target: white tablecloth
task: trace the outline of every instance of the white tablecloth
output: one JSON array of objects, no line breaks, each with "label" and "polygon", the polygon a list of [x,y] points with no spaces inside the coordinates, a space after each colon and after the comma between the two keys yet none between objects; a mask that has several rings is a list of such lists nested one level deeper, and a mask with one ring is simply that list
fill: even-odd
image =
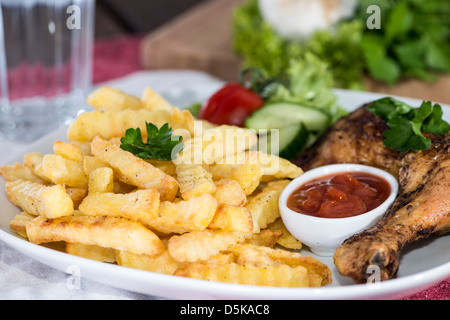
[{"label": "white tablecloth", "polygon": [[[125,299],[159,299],[160,297],[148,296],[118,289],[82,278],[79,285],[73,285],[70,275],[56,270],[29,258],[21,253],[13,249],[0,240],[0,299],[5,300],[28,299],[38,299],[42,300],[49,299],[103,300],[110,299],[120,300]],[[171,92],[171,96],[167,98],[175,104],[184,102],[189,100],[185,90],[180,90],[177,97],[177,89],[193,86],[219,86],[221,82],[205,74],[193,71],[154,71],[152,72],[139,72],[126,77],[112,81],[101,85],[109,85],[123,90],[128,93],[140,96],[144,88],[148,86],[161,93]],[[22,154],[30,145],[25,143],[12,142],[0,137],[0,145],[2,152],[0,152],[0,164],[5,164],[18,155]]]}]

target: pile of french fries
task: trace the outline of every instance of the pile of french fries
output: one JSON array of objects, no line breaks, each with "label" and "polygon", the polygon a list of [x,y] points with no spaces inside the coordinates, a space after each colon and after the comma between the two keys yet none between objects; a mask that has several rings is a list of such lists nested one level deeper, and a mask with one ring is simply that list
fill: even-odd
[{"label": "pile of french fries", "polygon": [[[255,134],[242,128],[227,126],[217,126],[195,119],[189,111],[177,109],[148,87],[140,98],[109,87],[103,87],[91,94],[87,100],[94,110],[82,113],[69,128],[66,141],[54,141],[52,154],[26,153],[23,162],[1,167],[0,171],[6,182],[6,196],[22,211],[10,222],[10,228],[35,244],[63,242],[67,253],[95,260],[148,271],[199,279],[252,285],[296,287],[319,287],[331,282],[331,270],[316,259],[304,256],[297,252],[303,245],[286,230],[280,217],[278,206],[279,195],[288,182],[302,174],[302,170],[286,160],[254,150],[258,140]],[[120,148],[120,139],[129,128],[140,128],[145,135],[145,121],[155,124],[158,128],[168,122],[175,134],[183,136],[184,150],[172,161],[144,160]],[[228,138],[224,139],[222,134],[226,129]]]}]

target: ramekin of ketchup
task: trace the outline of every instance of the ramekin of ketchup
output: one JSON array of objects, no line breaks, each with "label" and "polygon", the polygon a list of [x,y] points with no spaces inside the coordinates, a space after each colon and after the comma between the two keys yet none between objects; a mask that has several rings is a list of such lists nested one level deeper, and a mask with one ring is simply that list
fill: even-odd
[{"label": "ramekin of ketchup", "polygon": [[288,198],[287,205],[291,210],[308,215],[325,218],[343,218],[355,216],[365,213],[374,209],[383,203],[388,198],[391,193],[391,186],[384,178],[365,172],[339,172],[315,179],[304,184],[295,190]]},{"label": "ramekin of ketchup", "polygon": [[396,178],[384,170],[368,166],[353,164],[335,164],[321,167],[307,171],[301,176],[293,180],[282,192],[279,199],[280,214],[287,229],[293,236],[309,247],[317,255],[332,256],[336,248],[346,239],[374,225],[388,209],[392,204],[397,196],[399,187]]}]

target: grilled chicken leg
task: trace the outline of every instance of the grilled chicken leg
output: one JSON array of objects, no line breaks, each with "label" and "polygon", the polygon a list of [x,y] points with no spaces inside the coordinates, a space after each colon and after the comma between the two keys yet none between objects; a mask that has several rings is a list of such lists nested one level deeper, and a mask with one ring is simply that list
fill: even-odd
[{"label": "grilled chicken leg", "polygon": [[[384,147],[382,133],[384,129],[382,120],[368,111],[366,107],[362,107],[347,117],[342,119],[310,150],[299,158],[297,163],[303,166],[305,170],[329,163],[362,163],[385,169],[398,177],[400,185],[399,194],[395,202],[375,226],[349,238],[336,251],[334,257],[335,264],[342,275],[350,277],[357,283],[364,283],[371,274],[367,274],[367,268],[374,265],[380,268],[381,280],[387,280],[396,277],[399,266],[399,257],[404,246],[412,242],[425,238],[434,233],[447,231],[450,227],[450,136],[429,135],[433,144],[428,150],[400,154],[391,149]],[[326,154],[334,156],[323,159]]]}]

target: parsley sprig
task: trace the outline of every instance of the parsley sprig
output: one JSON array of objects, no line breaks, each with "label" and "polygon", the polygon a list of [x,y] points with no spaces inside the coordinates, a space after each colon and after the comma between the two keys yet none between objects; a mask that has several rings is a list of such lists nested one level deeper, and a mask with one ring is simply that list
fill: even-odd
[{"label": "parsley sprig", "polygon": [[159,130],[154,124],[146,122],[147,136],[147,143],[143,142],[142,136],[140,128],[135,129],[131,128],[126,131],[125,136],[121,140],[121,144],[120,148],[124,150],[132,153],[138,157],[148,161],[150,159],[155,160],[170,161],[175,159],[177,154],[185,147],[181,136],[173,136],[173,130],[170,128],[168,123],[164,124]]},{"label": "parsley sprig", "polygon": [[423,132],[445,135],[450,131],[450,124],[442,119],[443,112],[440,104],[433,104],[429,101],[424,101],[419,108],[414,108],[405,103],[389,97],[387,97],[373,102],[367,109],[373,113],[379,116],[385,120],[389,129],[383,133],[385,138],[384,143],[386,147],[396,149],[402,153],[413,151],[425,150],[431,146],[431,140],[425,137]]}]

